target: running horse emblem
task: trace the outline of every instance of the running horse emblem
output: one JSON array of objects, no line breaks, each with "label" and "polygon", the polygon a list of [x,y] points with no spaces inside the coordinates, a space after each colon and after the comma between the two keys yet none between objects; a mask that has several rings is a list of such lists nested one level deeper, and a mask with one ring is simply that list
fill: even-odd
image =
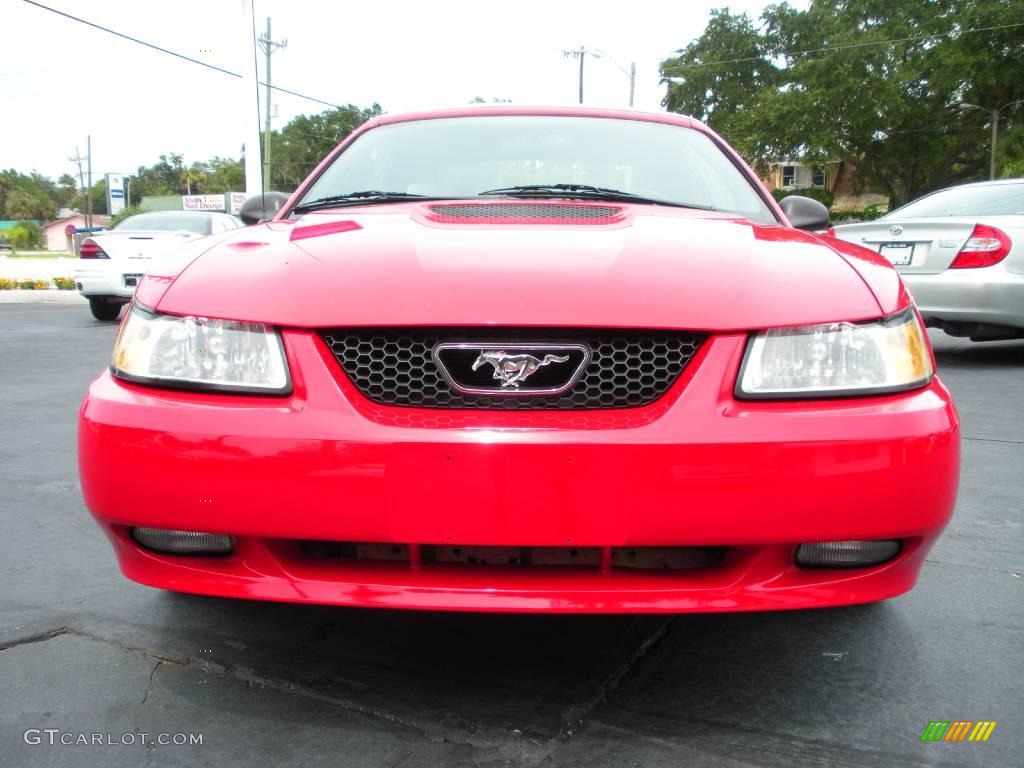
[{"label": "running horse emblem", "polygon": [[471,367],[474,372],[487,362],[494,367],[493,378],[501,382],[501,387],[518,389],[520,383],[524,381],[541,367],[554,363],[561,363],[569,361],[569,356],[548,354],[541,359],[529,354],[508,354],[503,351],[482,351]]}]

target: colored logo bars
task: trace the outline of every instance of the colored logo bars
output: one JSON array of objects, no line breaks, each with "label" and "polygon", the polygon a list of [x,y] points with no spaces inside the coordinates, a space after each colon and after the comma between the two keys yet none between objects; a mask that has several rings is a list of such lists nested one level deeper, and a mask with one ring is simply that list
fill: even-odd
[{"label": "colored logo bars", "polygon": [[930,721],[920,738],[921,742],[948,741],[988,741],[998,721]]}]

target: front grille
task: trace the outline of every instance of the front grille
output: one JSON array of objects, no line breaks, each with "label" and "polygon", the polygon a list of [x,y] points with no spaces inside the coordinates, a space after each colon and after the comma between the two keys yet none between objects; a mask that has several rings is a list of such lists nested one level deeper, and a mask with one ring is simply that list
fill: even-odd
[{"label": "front grille", "polygon": [[465,203],[461,204],[443,204],[430,206],[430,219],[442,223],[509,223],[604,224],[620,221],[624,216],[622,208],[617,206],[564,203],[508,203],[486,204]]},{"label": "front grille", "polygon": [[[669,389],[698,350],[705,335],[684,331],[565,329],[561,330],[469,328],[427,328],[328,329],[321,333],[342,368],[361,393],[374,402],[385,405],[451,409],[548,410],[635,408],[655,401]],[[589,364],[571,389],[561,394],[519,397],[463,394],[452,388],[442,375],[431,354],[439,342],[472,342],[488,348],[500,348],[502,343],[547,343],[586,344],[592,352]]]}]

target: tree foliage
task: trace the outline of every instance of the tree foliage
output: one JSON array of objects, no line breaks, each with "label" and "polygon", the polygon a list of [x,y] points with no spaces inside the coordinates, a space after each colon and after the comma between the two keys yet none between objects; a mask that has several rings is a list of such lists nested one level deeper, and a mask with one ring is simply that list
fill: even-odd
[{"label": "tree foliage", "polygon": [[53,181],[35,172],[26,175],[11,169],[6,171],[0,171],[0,218],[21,220],[50,219],[55,215],[60,203],[60,193]]},{"label": "tree foliage", "polygon": [[[964,100],[991,109],[1024,97],[1024,26],[1008,26],[1022,22],[1020,0],[812,0],[806,10],[797,10],[785,3],[769,6],[756,23],[746,15],[716,10],[702,36],[661,64],[662,81],[669,83],[665,107],[703,119],[738,148],[747,159],[763,169],[770,163],[790,158],[811,164],[841,159],[857,166],[860,180],[890,195],[895,204],[948,184],[988,175],[990,116],[982,110],[957,108]],[[1011,139],[1024,123],[1024,106],[1003,113],[1003,129]]]},{"label": "tree foliage", "polygon": [[298,185],[319,163],[330,152],[353,131],[368,120],[383,114],[382,108],[376,103],[370,107],[362,109],[350,104],[343,108],[327,110],[318,114],[297,116],[280,130],[271,132],[271,188],[281,191],[293,191]]},{"label": "tree foliage", "polygon": [[43,244],[43,240],[40,228],[35,221],[19,221],[9,232],[10,242],[13,248],[21,250],[40,248]]}]

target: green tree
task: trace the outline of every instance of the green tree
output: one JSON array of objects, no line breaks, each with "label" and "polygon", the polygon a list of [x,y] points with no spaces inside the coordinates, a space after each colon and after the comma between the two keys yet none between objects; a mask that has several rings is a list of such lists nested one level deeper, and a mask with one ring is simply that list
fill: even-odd
[{"label": "green tree", "polygon": [[184,189],[184,194],[197,194],[201,193],[206,179],[206,171],[205,167],[198,163],[194,163],[191,167],[181,172],[179,179],[179,183]]},{"label": "green tree", "polygon": [[292,191],[319,163],[330,152],[353,131],[366,121],[384,113],[377,103],[368,108],[361,109],[351,105],[338,109],[333,109],[312,115],[300,115],[293,119],[280,130],[271,133],[271,185],[275,190]]},{"label": "green tree", "polygon": [[35,172],[26,175],[12,169],[0,172],[0,211],[9,219],[49,219],[54,216],[61,202],[59,193],[53,181]]},{"label": "green tree", "polygon": [[[785,3],[767,7],[757,26],[749,18],[722,11],[714,14],[703,36],[660,65],[664,82],[670,83],[665,106],[705,120],[759,167],[787,158],[813,164],[842,159],[858,167],[858,178],[890,196],[895,205],[941,186],[987,175],[986,114],[978,110],[962,111],[956,107],[963,100],[989,107],[1024,97],[1024,37],[1019,26],[995,29],[1020,22],[1020,0],[900,0],[812,0],[806,10],[797,10]],[[1012,129],[1022,118],[1012,114],[1006,127]],[[669,77],[684,77],[682,84],[670,82]]]},{"label": "green tree", "polygon": [[7,196],[5,203],[5,216],[11,219],[30,220],[37,219],[44,220],[53,219],[57,207],[54,201],[42,195],[20,189],[16,189]]},{"label": "green tree", "polygon": [[66,207],[72,204],[75,200],[77,196],[77,182],[73,176],[65,173],[59,177],[57,183],[59,187],[60,202],[62,207]]},{"label": "green tree", "polygon": [[19,221],[10,231],[10,241],[13,248],[23,250],[40,248],[43,242],[41,231],[36,222],[32,221]]},{"label": "green tree", "polygon": [[223,193],[243,190],[245,183],[244,168],[241,161],[229,158],[213,157],[206,163],[206,190],[212,193]]}]

